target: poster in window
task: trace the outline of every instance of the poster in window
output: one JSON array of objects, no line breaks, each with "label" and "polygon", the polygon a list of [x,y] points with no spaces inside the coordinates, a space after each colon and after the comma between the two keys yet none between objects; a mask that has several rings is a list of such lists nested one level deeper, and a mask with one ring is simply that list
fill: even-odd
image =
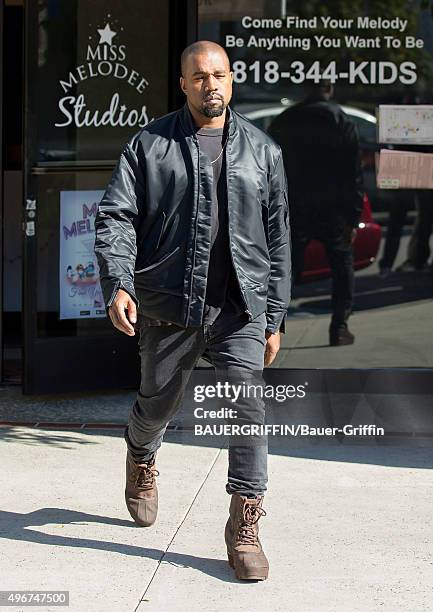
[{"label": "poster in window", "polygon": [[60,304],[60,319],[76,319],[105,317],[106,315],[99,277],[99,270],[94,251],[95,231],[94,224],[98,205],[103,195],[103,191],[99,190],[89,191],[62,191],[60,195],[60,246],[59,269]]}]

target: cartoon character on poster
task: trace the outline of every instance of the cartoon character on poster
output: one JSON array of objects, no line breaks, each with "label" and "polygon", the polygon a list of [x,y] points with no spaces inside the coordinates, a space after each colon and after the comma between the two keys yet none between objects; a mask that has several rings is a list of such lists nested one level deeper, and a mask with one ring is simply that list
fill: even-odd
[{"label": "cartoon character on poster", "polygon": [[99,278],[99,270],[94,251],[94,222],[99,202],[103,195],[103,191],[62,191],[60,199],[60,319],[105,317],[106,313]]}]

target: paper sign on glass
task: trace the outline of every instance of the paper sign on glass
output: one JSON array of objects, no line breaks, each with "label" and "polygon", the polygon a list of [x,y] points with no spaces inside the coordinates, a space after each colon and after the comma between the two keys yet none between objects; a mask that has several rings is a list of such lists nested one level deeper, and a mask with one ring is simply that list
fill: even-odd
[{"label": "paper sign on glass", "polygon": [[433,189],[433,154],[398,151],[383,149],[376,160],[377,176],[377,186],[382,189],[403,188]]},{"label": "paper sign on glass", "polygon": [[426,145],[433,144],[433,105],[379,105],[379,119],[378,123],[379,127],[378,142],[386,144],[417,144]]},{"label": "paper sign on glass", "polygon": [[99,278],[99,269],[94,251],[95,234],[94,223],[98,205],[103,195],[104,191],[62,191],[60,195],[60,249],[59,272],[60,302],[60,319],[94,318],[105,317],[106,313]]}]

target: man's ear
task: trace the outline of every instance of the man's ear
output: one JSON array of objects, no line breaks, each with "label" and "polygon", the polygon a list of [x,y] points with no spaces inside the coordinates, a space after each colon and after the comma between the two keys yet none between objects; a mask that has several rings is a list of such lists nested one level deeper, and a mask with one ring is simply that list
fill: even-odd
[{"label": "man's ear", "polygon": [[180,79],[180,87],[185,94],[186,94],[185,84],[185,80],[184,77],[181,76]]}]

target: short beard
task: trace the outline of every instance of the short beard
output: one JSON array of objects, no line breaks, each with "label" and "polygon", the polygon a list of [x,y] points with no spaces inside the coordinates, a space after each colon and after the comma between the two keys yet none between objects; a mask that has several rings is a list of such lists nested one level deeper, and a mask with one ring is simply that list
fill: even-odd
[{"label": "short beard", "polygon": [[203,104],[201,108],[201,110],[202,114],[209,118],[217,117],[221,116],[224,113],[225,107],[224,101],[222,99],[222,105],[218,108],[214,108],[208,107]]}]

